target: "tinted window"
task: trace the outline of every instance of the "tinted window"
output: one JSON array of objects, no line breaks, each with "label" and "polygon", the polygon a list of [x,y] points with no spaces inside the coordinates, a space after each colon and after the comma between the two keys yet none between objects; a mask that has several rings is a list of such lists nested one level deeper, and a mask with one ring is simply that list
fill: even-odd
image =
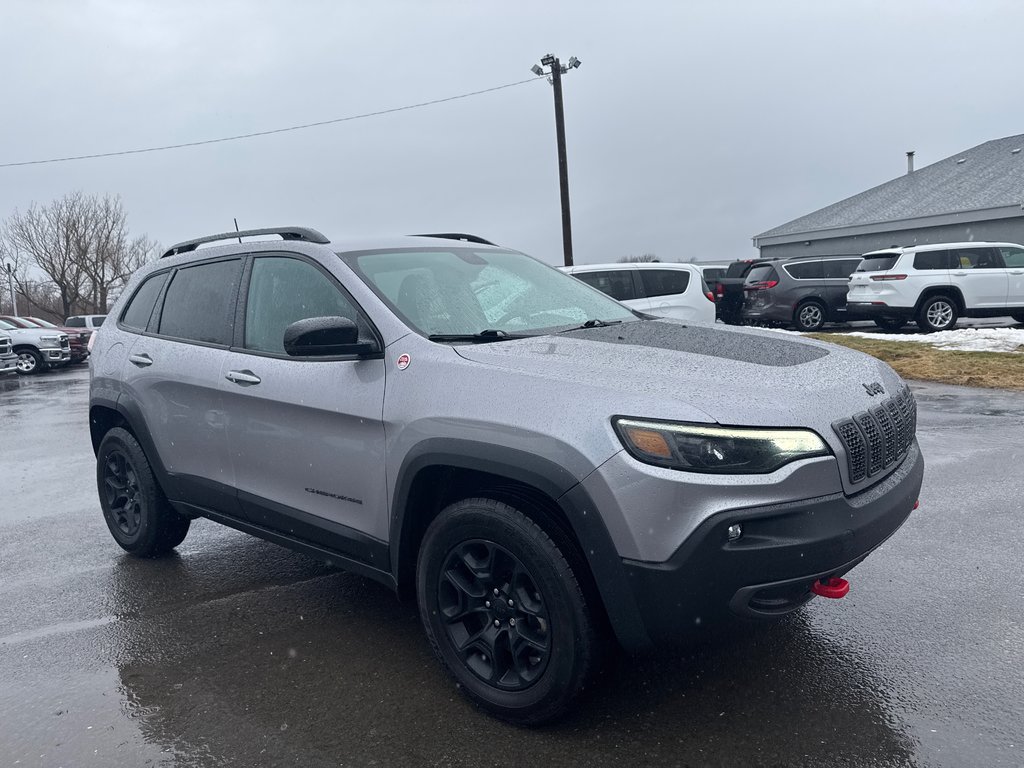
[{"label": "tinted window", "polygon": [[97,316],[93,317],[92,322],[92,327],[98,327],[102,326],[106,318],[104,314],[103,316]]},{"label": "tinted window", "polygon": [[1013,268],[1017,268],[1024,267],[1024,249],[1018,248],[1000,248],[999,250],[1004,260],[1006,267]]},{"label": "tinted window", "polygon": [[899,254],[886,255],[867,257],[863,258],[856,269],[856,272],[864,272],[887,271],[894,267],[899,257]]},{"label": "tinted window", "polygon": [[726,268],[705,268],[702,270],[704,279],[709,282],[714,282],[726,275]]},{"label": "tinted window", "polygon": [[[284,354],[283,340],[285,329],[298,320],[317,317],[345,317],[359,323],[359,315],[352,303],[320,270],[310,264],[297,259],[284,257],[265,257],[254,260],[247,301],[245,328],[245,347],[252,350]],[[360,336],[368,335],[363,331]]]},{"label": "tinted window", "polygon": [[166,292],[159,327],[159,334],[167,336],[229,346],[232,340],[233,324],[237,292],[241,269],[241,260],[234,259],[205,264],[181,269],[175,273]]},{"label": "tinted window", "polygon": [[80,317],[69,317],[65,323],[65,327],[85,327],[85,322],[84,318]]},{"label": "tinted window", "polygon": [[916,270],[948,270],[951,266],[950,251],[940,250],[938,251],[932,251],[922,252],[915,254],[913,265]]},{"label": "tinted window", "polygon": [[843,259],[839,260],[828,260],[823,262],[823,270],[825,279],[848,279],[852,274],[860,263],[860,259],[848,260]]},{"label": "tinted window", "polygon": [[784,269],[795,279],[823,279],[823,269],[821,261],[806,261],[787,264]]},{"label": "tinted window", "polygon": [[644,291],[647,297],[653,297],[665,295],[680,294],[686,291],[690,277],[689,271],[683,270],[641,269],[639,273]]},{"label": "tinted window", "polygon": [[633,299],[637,298],[631,270],[623,270],[596,272],[587,272],[574,275],[587,284],[620,301]]},{"label": "tinted window", "polygon": [[973,249],[957,249],[955,252],[953,268],[964,269],[1000,269],[1004,267],[1001,256],[995,248],[975,248]]},{"label": "tinted window", "polygon": [[759,283],[777,279],[777,275],[772,264],[763,264],[752,267],[746,277],[745,284]]},{"label": "tinted window", "polygon": [[156,301],[167,276],[166,272],[147,278],[135,293],[122,315],[121,321],[123,325],[129,328],[142,331],[147,328]]}]

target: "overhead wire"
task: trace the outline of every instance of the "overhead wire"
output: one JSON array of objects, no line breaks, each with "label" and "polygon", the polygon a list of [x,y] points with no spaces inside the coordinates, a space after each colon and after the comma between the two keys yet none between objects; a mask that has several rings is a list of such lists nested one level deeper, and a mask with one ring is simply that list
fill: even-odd
[{"label": "overhead wire", "polygon": [[0,168],[6,168],[57,163],[131,155],[172,150],[241,140],[301,130],[363,119],[425,107],[481,95],[545,79],[544,77],[533,77],[527,79],[462,94],[391,108],[326,120],[267,130],[210,139],[134,149],[34,160],[0,163]]}]

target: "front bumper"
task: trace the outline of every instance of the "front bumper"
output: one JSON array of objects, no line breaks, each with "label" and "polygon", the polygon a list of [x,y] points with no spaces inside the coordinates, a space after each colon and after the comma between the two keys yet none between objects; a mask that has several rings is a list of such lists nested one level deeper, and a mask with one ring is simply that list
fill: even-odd
[{"label": "front bumper", "polygon": [[900,307],[892,306],[879,302],[847,302],[847,310],[849,314],[868,319],[901,319],[906,320],[913,319],[915,312],[914,307]]},{"label": "front bumper", "polygon": [[[839,576],[850,570],[887,539],[907,520],[919,496],[925,465],[915,441],[901,465],[881,483],[853,496],[837,493],[799,501],[726,510],[705,519],[666,562],[652,563],[625,559],[621,560],[639,616],[651,644],[669,644],[692,637],[695,632],[731,614],[755,618],[775,618],[797,609],[811,598],[810,586],[821,577]],[[742,525],[743,535],[730,543],[726,531],[733,524]]]},{"label": "front bumper", "polygon": [[18,356],[15,354],[11,354],[0,357],[0,375],[11,373],[16,373],[17,368]]},{"label": "front bumper", "polygon": [[38,351],[43,358],[44,362],[50,365],[54,365],[71,361],[71,354],[69,349],[55,348],[45,348]]}]

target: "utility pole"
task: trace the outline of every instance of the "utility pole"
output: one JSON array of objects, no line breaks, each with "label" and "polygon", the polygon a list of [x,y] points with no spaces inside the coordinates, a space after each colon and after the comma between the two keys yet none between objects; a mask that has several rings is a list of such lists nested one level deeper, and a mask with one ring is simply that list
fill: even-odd
[{"label": "utility pole", "polygon": [[13,266],[9,263],[5,265],[8,278],[10,302],[11,301],[12,312],[15,317],[19,316],[18,314],[13,285]]},{"label": "utility pole", "polygon": [[535,65],[530,69],[538,76],[545,74],[542,67],[549,67],[550,74],[549,81],[553,87],[558,161],[561,204],[564,266],[573,266],[572,238],[565,133],[561,77],[570,70],[579,67],[581,62],[574,56],[570,58],[567,65],[562,65],[559,59],[550,53],[542,58],[540,66]]}]

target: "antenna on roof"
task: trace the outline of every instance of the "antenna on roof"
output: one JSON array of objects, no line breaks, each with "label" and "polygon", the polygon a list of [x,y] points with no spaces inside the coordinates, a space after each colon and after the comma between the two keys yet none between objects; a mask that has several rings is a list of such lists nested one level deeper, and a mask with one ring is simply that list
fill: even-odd
[{"label": "antenna on roof", "polygon": [[[237,232],[239,232],[239,226],[237,221],[237,217],[234,217],[233,219],[236,233]],[[242,241],[241,237],[238,237],[238,241],[241,245]]]}]

